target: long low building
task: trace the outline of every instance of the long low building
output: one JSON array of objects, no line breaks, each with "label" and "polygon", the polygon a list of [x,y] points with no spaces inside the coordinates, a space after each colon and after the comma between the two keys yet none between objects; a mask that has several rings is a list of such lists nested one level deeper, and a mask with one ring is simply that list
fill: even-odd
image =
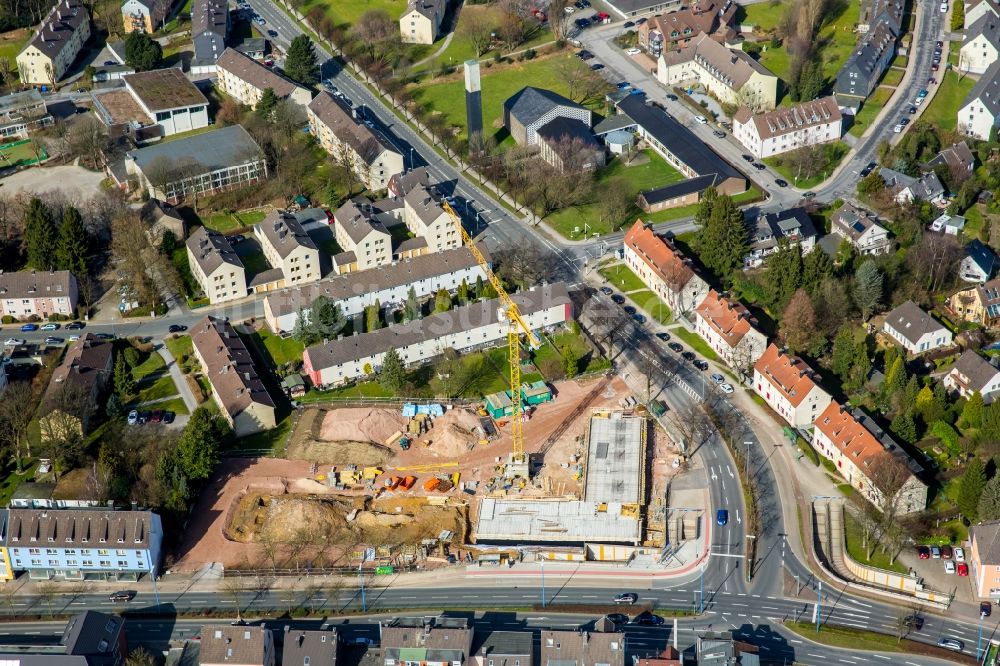
[{"label": "long low building", "polygon": [[[452,249],[403,260],[372,270],[340,275],[296,288],[270,294],[264,300],[265,321],[274,333],[293,331],[300,312],[307,317],[312,304],[321,295],[336,302],[345,316],[353,316],[361,313],[367,307],[378,301],[384,306],[405,301],[412,287],[418,299],[435,293],[442,288],[454,291],[465,281],[472,287],[479,278],[486,280],[486,273],[466,247]],[[484,244],[479,248],[488,262],[490,257]]]},{"label": "long low building", "polygon": [[481,502],[474,537],[476,543],[517,544],[556,544],[573,545],[591,543],[613,543],[637,545],[641,542],[642,524],[638,515],[621,502],[569,501],[558,499],[504,499],[484,498]]},{"label": "long low building", "polygon": [[[501,304],[499,299],[490,299],[428,316],[422,319],[332,341],[305,349],[303,357],[304,369],[315,386],[334,386],[379,372],[386,352],[395,348],[405,365],[416,365],[440,355],[444,349],[451,348],[457,351],[466,351],[494,345],[507,338],[508,327],[506,321],[500,319]],[[564,323],[572,318],[572,305],[565,283],[556,283],[535,288],[512,296],[525,322],[534,330],[542,330]]]}]

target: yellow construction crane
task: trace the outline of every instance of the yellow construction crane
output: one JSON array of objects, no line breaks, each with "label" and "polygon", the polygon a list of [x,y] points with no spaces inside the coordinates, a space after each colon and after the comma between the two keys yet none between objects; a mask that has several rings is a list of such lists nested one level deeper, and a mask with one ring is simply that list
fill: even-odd
[{"label": "yellow construction crane", "polygon": [[452,219],[463,241],[486,274],[487,278],[497,293],[508,323],[508,346],[512,400],[511,428],[513,443],[512,453],[508,466],[508,476],[513,476],[512,470],[523,470],[523,477],[528,477],[527,462],[524,447],[521,394],[520,363],[520,331],[524,332],[530,347],[535,348],[541,344],[522,317],[516,304],[507,293],[472,238],[464,228],[461,219],[445,199],[441,205]]}]

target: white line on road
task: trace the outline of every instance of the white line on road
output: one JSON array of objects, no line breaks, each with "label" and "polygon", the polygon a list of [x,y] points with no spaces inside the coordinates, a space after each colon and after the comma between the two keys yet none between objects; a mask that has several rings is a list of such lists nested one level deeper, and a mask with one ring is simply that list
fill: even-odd
[{"label": "white line on road", "polygon": [[890,657],[889,657],[882,655],[877,654],[873,654],[872,656],[886,660],[891,660]]}]

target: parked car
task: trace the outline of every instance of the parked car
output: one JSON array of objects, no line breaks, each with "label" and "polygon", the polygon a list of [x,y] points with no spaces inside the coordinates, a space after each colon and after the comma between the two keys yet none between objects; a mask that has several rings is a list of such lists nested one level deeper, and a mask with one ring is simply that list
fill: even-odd
[{"label": "parked car", "polygon": [[632,21],[627,21],[621,26],[625,29],[635,27],[635,23]]},{"label": "parked car", "polygon": [[989,617],[991,614],[992,603],[988,601],[985,601],[980,603],[980,614],[984,617]]},{"label": "parked car", "polygon": [[969,571],[968,564],[964,562],[959,562],[956,566],[958,576],[963,576],[967,577],[969,575]]},{"label": "parked car", "polygon": [[713,373],[710,377],[711,380],[717,384],[725,383],[725,377],[719,373]]},{"label": "parked car", "polygon": [[954,547],[954,557],[955,561],[960,562],[965,562],[965,555],[963,547]]},{"label": "parked car", "polygon": [[168,331],[172,333],[182,332],[187,330],[187,326],[178,324],[173,324],[169,326]]},{"label": "parked car", "polygon": [[136,593],[135,591],[127,590],[122,590],[114,592],[109,595],[109,600],[112,602],[129,602],[135,597]]},{"label": "parked car", "polygon": [[69,337],[69,342],[74,342],[80,339],[81,335],[74,334]]},{"label": "parked car", "polygon": [[964,643],[958,639],[947,637],[943,637],[938,641],[937,646],[956,651],[962,651],[964,648]]},{"label": "parked car", "polygon": [[630,48],[626,50],[626,54],[630,56],[634,56],[639,55],[641,54],[641,50],[637,48]]},{"label": "parked car", "polygon": [[45,331],[51,331],[58,330],[60,326],[58,323],[47,323],[41,326],[40,330]]},{"label": "parked car", "polygon": [[631,84],[627,81],[623,81],[616,84],[617,89],[621,90],[625,90],[626,89],[631,88]]},{"label": "parked car", "polygon": [[642,18],[641,18],[636,21],[636,25],[638,26],[642,25],[646,23],[648,19],[644,17]]},{"label": "parked car", "polygon": [[590,66],[591,71],[598,71],[604,69],[604,65],[600,63],[595,63]]},{"label": "parked car", "polygon": [[628,92],[630,95],[643,96],[646,94],[644,90],[640,88],[634,88]]},{"label": "parked car", "polygon": [[38,330],[39,328],[37,324],[29,323],[21,326],[20,330],[23,332],[33,332]]},{"label": "parked car", "polygon": [[645,626],[661,626],[664,622],[664,618],[661,617],[650,612],[645,612],[635,618],[632,623],[636,625]]},{"label": "parked car", "polygon": [[941,557],[944,559],[952,559],[954,552],[952,546],[948,545],[941,546]]},{"label": "parked car", "polygon": [[15,346],[27,344],[26,341],[27,340],[15,338],[8,338],[4,343],[5,346]]},{"label": "parked car", "polygon": [[610,296],[614,293],[612,289],[606,286],[600,288],[600,291],[605,295]]},{"label": "parked car", "polygon": [[60,345],[64,343],[64,339],[60,337],[50,336],[45,339],[45,344],[55,346]]},{"label": "parked car", "polygon": [[625,298],[618,294],[616,294],[611,296],[612,301],[617,304],[621,305],[625,302]]},{"label": "parked car", "polygon": [[638,595],[633,592],[627,592],[625,593],[620,593],[613,598],[613,602],[616,604],[635,604],[638,600]]},{"label": "parked car", "polygon": [[694,119],[697,123],[702,124],[707,124],[707,118],[701,115],[697,115]]},{"label": "parked car", "polygon": [[150,416],[150,423],[162,423],[163,413],[165,413],[161,410],[153,410]]},{"label": "parked car", "polygon": [[925,89],[921,89],[918,93],[917,97],[921,99],[927,97],[928,93],[929,92]]},{"label": "parked car", "polygon": [[753,156],[746,154],[742,154],[742,159],[748,163],[753,163],[755,158]]},{"label": "parked car", "polygon": [[563,11],[567,14],[571,14],[575,12],[576,8],[572,6],[566,6]]},{"label": "parked car", "polygon": [[683,347],[678,343],[672,342],[668,344],[668,348],[676,353],[680,353],[683,351]]},{"label": "parked car", "polygon": [[713,135],[717,138],[722,139],[726,137],[726,133],[720,130],[713,130]]},{"label": "parked car", "polygon": [[667,93],[665,98],[671,101],[678,101],[679,99],[677,96],[671,93]]},{"label": "parked car", "polygon": [[66,325],[66,330],[79,330],[84,329],[85,325],[83,322],[75,321]]},{"label": "parked car", "polygon": [[877,162],[871,161],[861,170],[860,175],[862,178],[866,177],[871,174],[873,170],[877,167]]},{"label": "parked car", "polygon": [[931,69],[931,71],[936,72],[939,70],[939,63],[932,62]]},{"label": "parked car", "polygon": [[150,411],[144,410],[139,411],[138,418],[138,424],[146,424],[149,420],[151,415]]},{"label": "parked car", "polygon": [[944,565],[945,573],[951,575],[955,574],[956,570],[956,567],[954,562],[950,560],[945,560]]},{"label": "parked car", "polygon": [[945,1],[940,4],[940,12],[943,13],[947,13],[948,9],[948,5]]},{"label": "parked car", "polygon": [[709,367],[708,363],[701,359],[697,359],[692,363],[698,370],[702,371],[706,371]]},{"label": "parked car", "polygon": [[575,21],[575,25],[581,29],[585,29],[591,25],[590,19],[584,18],[580,18]]},{"label": "parked car", "polygon": [[636,314],[637,311],[635,307],[630,305],[627,305],[623,307],[623,309],[627,314],[632,315]]},{"label": "parked car", "polygon": [[684,351],[681,355],[684,360],[689,362],[693,362],[696,358],[694,353],[690,351]]},{"label": "parked car", "polygon": [[893,128],[893,132],[896,133],[901,133],[904,127],[901,123],[897,123]]},{"label": "parked car", "polygon": [[670,334],[665,332],[658,332],[654,335],[660,340],[665,342],[670,340],[671,338]]},{"label": "parked car", "polygon": [[727,383],[723,383],[720,387],[720,389],[724,394],[731,395],[735,392],[734,388],[731,384]]},{"label": "parked car", "polygon": [[619,613],[606,614],[605,618],[609,620],[616,625],[620,625],[627,624],[629,619],[625,614]]},{"label": "parked car", "polygon": [[816,197],[816,193],[813,191],[808,191],[804,193],[803,192],[802,198],[805,199],[812,199]]},{"label": "parked car", "polygon": [[105,333],[95,333],[95,337],[102,340],[110,341],[115,339],[115,336],[113,334]]},{"label": "parked car", "polygon": [[916,114],[917,110],[917,106],[910,106],[908,110],[908,113],[912,115]]},{"label": "parked car", "polygon": [[162,423],[167,424],[173,423],[175,418],[175,413],[171,411],[164,411],[162,419]]},{"label": "parked car", "polygon": [[918,558],[924,560],[930,558],[930,549],[926,546],[918,546],[917,549]]},{"label": "parked car", "polygon": [[759,171],[759,170],[763,170],[766,168],[765,165],[759,162],[755,162],[752,166]]},{"label": "parked car", "polygon": [[644,324],[645,322],[645,316],[637,313],[632,315],[633,320],[639,324]]},{"label": "parked car", "polygon": [[127,425],[138,425],[138,419],[139,415],[137,410],[131,410],[127,416]]},{"label": "parked car", "polygon": [[724,509],[719,509],[717,512],[717,524],[720,526],[725,526],[728,522],[728,511]]},{"label": "parked car", "polygon": [[267,32],[268,36],[272,38],[276,38],[278,37],[278,33],[276,30],[270,29]]},{"label": "parked car", "polygon": [[931,559],[941,559],[941,551],[939,546],[931,546],[930,551],[931,549]]}]

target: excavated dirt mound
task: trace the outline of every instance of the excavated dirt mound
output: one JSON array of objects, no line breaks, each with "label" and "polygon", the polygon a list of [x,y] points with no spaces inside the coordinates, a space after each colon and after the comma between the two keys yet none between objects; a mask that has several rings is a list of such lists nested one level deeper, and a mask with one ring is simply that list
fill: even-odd
[{"label": "excavated dirt mound", "polygon": [[[401,430],[388,410],[362,409],[346,409],[326,410],[312,407],[300,418],[290,437],[286,455],[289,459],[313,461],[322,464],[338,465],[351,463],[366,466],[384,465],[393,455],[393,451],[381,443],[397,430]],[[405,423],[405,419],[400,415],[397,419]],[[331,440],[331,436],[338,438]],[[373,440],[376,435],[379,439]]]},{"label": "excavated dirt mound", "polygon": [[381,444],[395,432],[404,430],[407,420],[399,411],[377,408],[342,408],[328,411],[324,417],[318,439],[329,442],[348,441]]},{"label": "excavated dirt mound", "polygon": [[455,458],[466,455],[470,450],[470,444],[475,445],[482,436],[476,429],[479,424],[479,417],[470,410],[456,408],[448,411],[442,416],[435,419],[432,423],[432,427],[424,437],[431,439],[432,443],[428,450],[433,455],[442,457]]}]

